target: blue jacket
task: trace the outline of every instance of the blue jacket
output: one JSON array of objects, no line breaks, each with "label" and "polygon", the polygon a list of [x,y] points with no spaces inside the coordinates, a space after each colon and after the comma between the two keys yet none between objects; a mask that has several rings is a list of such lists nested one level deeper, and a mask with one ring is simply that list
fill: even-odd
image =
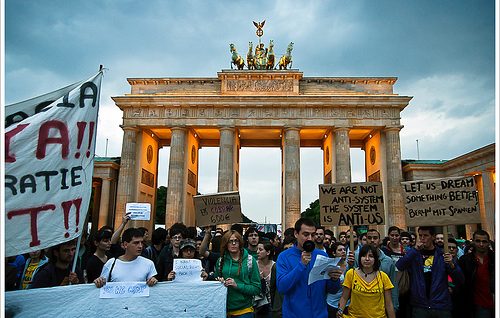
[{"label": "blue jacket", "polygon": [[327,293],[336,293],[340,288],[340,280],[334,281],[330,279],[317,281],[308,286],[308,280],[309,274],[318,254],[328,257],[326,253],[317,249],[312,252],[312,257],[307,267],[302,264],[301,259],[301,252],[295,244],[294,246],[280,253],[276,264],[277,272],[277,288],[280,293],[284,295],[282,310],[283,317],[292,318],[314,317],[319,318],[324,318],[328,317],[326,298]]},{"label": "blue jacket", "polygon": [[452,277],[454,284],[461,285],[464,281],[464,277],[462,271],[455,261],[453,261],[455,266],[452,270],[449,265],[444,262],[443,251],[440,247],[435,247],[434,259],[432,266],[432,272],[431,291],[430,299],[427,298],[423,267],[423,257],[419,250],[412,248],[401,258],[396,263],[396,267],[400,270],[408,270],[410,275],[410,284],[411,296],[410,301],[413,306],[421,308],[448,310],[452,310],[452,303],[450,294],[448,288],[448,274]]}]

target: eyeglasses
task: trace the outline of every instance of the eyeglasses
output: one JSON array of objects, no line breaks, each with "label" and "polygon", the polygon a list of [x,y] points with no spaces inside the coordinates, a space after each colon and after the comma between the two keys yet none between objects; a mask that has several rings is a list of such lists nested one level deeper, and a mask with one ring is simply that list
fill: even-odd
[{"label": "eyeglasses", "polygon": [[477,239],[473,241],[477,244],[483,243],[481,244],[487,244],[490,242],[487,240],[479,240]]},{"label": "eyeglasses", "polygon": [[248,237],[258,237],[259,235],[255,233],[256,234],[249,234]]},{"label": "eyeglasses", "polygon": [[176,240],[182,240],[182,236],[180,235],[174,235],[176,236],[172,236],[171,239]]},{"label": "eyeglasses", "polygon": [[235,245],[239,244],[239,240],[235,239],[227,241],[231,244]]}]

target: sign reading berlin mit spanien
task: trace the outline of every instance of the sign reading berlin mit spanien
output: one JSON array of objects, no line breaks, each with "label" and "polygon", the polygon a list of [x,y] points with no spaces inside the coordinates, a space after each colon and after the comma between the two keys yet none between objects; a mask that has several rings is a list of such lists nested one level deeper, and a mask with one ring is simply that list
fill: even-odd
[{"label": "sign reading berlin mit spanien", "polygon": [[91,196],[94,152],[95,148],[96,129],[102,74],[100,70],[96,75],[78,85],[49,105],[44,105],[43,110],[37,113],[37,104],[29,105],[16,112],[22,120],[17,122],[13,116],[5,134],[5,255],[10,256],[22,254],[56,245],[79,236],[82,231]]},{"label": "sign reading berlin mit spanien", "polygon": [[405,196],[406,220],[407,226],[432,226],[480,223],[480,214],[478,204],[478,197],[474,177],[461,177],[459,178],[448,178],[416,181],[406,182],[402,182],[403,190]]},{"label": "sign reading berlin mit spanien", "polygon": [[321,225],[345,226],[368,225],[381,225],[385,223],[383,190],[381,182],[363,182],[359,183],[333,184],[323,184],[319,185],[320,221]]},{"label": "sign reading berlin mit spanien", "polygon": [[223,192],[215,194],[193,196],[196,213],[196,225],[201,227],[204,226],[220,224],[229,224],[242,222],[242,218],[240,200],[239,192]]}]

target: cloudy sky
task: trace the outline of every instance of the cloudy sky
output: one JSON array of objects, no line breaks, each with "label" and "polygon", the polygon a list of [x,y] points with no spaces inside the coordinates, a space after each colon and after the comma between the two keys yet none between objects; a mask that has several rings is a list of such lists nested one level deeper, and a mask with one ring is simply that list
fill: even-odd
[{"label": "cloudy sky", "polygon": [[[402,114],[401,146],[403,159],[417,159],[416,139],[419,139],[419,159],[450,159],[495,141],[495,0],[430,0],[408,1],[401,0],[247,1],[166,1],[88,0],[84,1],[50,0],[5,0],[5,103],[10,104],[54,90],[93,75],[101,63],[108,69],[103,82],[96,154],[105,157],[108,139],[107,156],[120,156],[123,132],[120,128],[121,112],[109,97],[126,94],[131,90],[126,79],[133,77],[215,77],[218,71],[229,68],[229,43],[234,43],[244,53],[248,41],[256,41],[254,21],[266,20],[263,41],[274,39],[276,53],[281,55],[290,41],[294,41],[293,66],[309,76],[398,76],[395,93],[414,97]],[[280,222],[280,149],[243,148],[241,152],[240,191],[244,213],[257,222]],[[318,184],[322,182],[322,158],[321,149],[301,149],[302,211],[318,196]],[[199,192],[214,193],[217,188],[218,148],[201,148],[200,156]],[[365,181],[361,150],[352,150],[352,181]],[[159,184],[166,186],[169,150],[163,148],[160,152],[160,167]]]}]

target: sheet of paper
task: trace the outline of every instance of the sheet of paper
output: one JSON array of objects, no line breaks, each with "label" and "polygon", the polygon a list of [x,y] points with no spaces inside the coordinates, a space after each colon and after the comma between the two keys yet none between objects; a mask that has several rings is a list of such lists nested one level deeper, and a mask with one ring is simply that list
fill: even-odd
[{"label": "sheet of paper", "polygon": [[151,208],[151,204],[149,203],[127,203],[126,206],[126,213],[130,213],[130,216],[131,220],[150,220]]},{"label": "sheet of paper", "polygon": [[330,279],[328,272],[333,269],[337,269],[339,268],[338,264],[341,259],[340,257],[332,258],[327,257],[322,255],[317,255],[314,263],[309,275],[308,282],[309,285],[319,280],[326,279]]},{"label": "sheet of paper", "polygon": [[197,259],[174,259],[173,268],[174,273],[175,271],[175,277],[174,282],[198,282],[202,281],[201,274],[202,268],[201,264],[201,260]]},{"label": "sheet of paper", "polygon": [[149,297],[149,286],[144,282],[108,282],[104,286],[100,288],[100,294],[99,298],[119,298],[142,297]]}]

